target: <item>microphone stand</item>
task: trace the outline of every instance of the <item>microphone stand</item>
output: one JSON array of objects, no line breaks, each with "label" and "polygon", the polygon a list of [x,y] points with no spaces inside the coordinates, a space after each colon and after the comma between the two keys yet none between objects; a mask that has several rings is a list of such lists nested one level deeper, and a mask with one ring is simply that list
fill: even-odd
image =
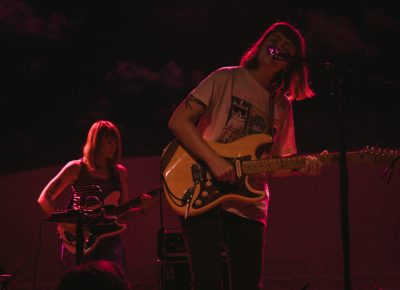
[{"label": "microphone stand", "polygon": [[77,265],[81,264],[83,254],[84,242],[84,238],[83,229],[84,225],[94,222],[90,220],[87,215],[83,210],[76,210],[68,209],[70,210],[65,210],[53,213],[50,217],[44,219],[44,221],[62,223],[70,223],[76,225],[75,242],[75,264]]},{"label": "microphone stand", "polygon": [[[342,77],[339,75],[339,71],[356,76],[361,77],[367,80],[393,87],[400,87],[400,83],[397,81],[392,81],[374,76],[366,75],[350,68],[339,67],[329,62],[319,62],[304,60],[300,62],[310,67],[322,67],[327,71],[331,71],[331,89],[330,94],[337,97],[339,108],[339,159],[340,181],[340,196],[341,230],[342,238],[344,281],[344,290],[352,290],[351,279],[350,238],[349,229],[348,195],[348,176],[346,156],[346,99],[342,91],[343,81]],[[269,54],[276,57],[276,53],[273,47],[266,51]]]},{"label": "microphone stand", "polygon": [[343,80],[339,74],[337,67],[331,63],[327,62],[325,63],[319,63],[325,70],[331,73],[330,78],[330,95],[335,96],[338,101],[338,105],[339,115],[338,119],[339,125],[339,159],[340,181],[340,195],[339,199],[340,203],[341,231],[342,242],[344,286],[344,290],[352,290],[351,281],[350,252],[349,239],[350,241],[349,227],[348,200],[348,176],[346,156],[346,99],[342,91]]},{"label": "microphone stand", "polygon": [[164,226],[163,205],[162,201],[163,191],[162,180],[160,180],[159,198],[159,202],[160,206],[159,205],[160,223],[160,227],[157,234],[157,252],[158,274],[159,289],[163,290],[165,288],[164,277],[164,261],[165,257],[164,253],[165,241],[165,230]]},{"label": "microphone stand", "polygon": [[84,226],[97,223],[103,219],[104,219],[104,212],[100,210],[101,211],[91,210],[85,210],[79,209],[77,210],[69,209],[53,213],[52,215],[44,220],[50,222],[67,223],[76,224],[75,241],[75,265],[81,265],[84,249]]},{"label": "microphone stand", "polygon": [[351,279],[351,265],[349,224],[348,201],[348,175],[346,155],[346,112],[347,114],[346,105],[346,99],[342,91],[343,80],[338,74],[335,67],[333,67],[333,77],[332,81],[335,83],[336,91],[332,93],[336,94],[339,104],[339,158],[340,180],[340,199],[341,221],[342,243],[343,252],[344,288],[346,290],[352,290]]},{"label": "microphone stand", "polygon": [[344,290],[352,290],[351,279],[351,266],[349,222],[348,200],[348,174],[346,156],[346,112],[347,114],[346,105],[346,98],[343,93],[343,80],[339,73],[339,70],[351,75],[362,76],[366,79],[376,82],[382,83],[386,85],[396,86],[400,85],[398,83],[375,77],[363,75],[359,72],[354,70],[338,67],[331,63],[328,62],[324,63],[320,63],[325,69],[332,72],[331,94],[336,95],[338,102],[339,108],[339,158],[340,180],[340,200],[341,222],[342,244],[343,250]]},{"label": "microphone stand", "polygon": [[[84,249],[84,227],[90,224],[97,223],[105,218],[104,203],[104,195],[101,188],[97,185],[88,185],[85,191],[85,194],[81,197],[80,201],[79,209],[75,209],[69,208],[69,209],[53,213],[50,217],[45,219],[45,221],[71,223],[76,225],[75,240],[75,265],[81,265]],[[100,206],[100,210],[88,210],[88,204],[96,204]],[[70,205],[72,206],[73,196],[70,201]],[[75,190],[73,195],[76,195]]]},{"label": "microphone stand", "polygon": [[83,249],[84,243],[83,238],[84,240],[83,231],[83,224],[82,213],[78,214],[76,221],[76,245],[75,252],[76,250],[75,257],[75,265],[80,265],[81,263],[82,258],[83,254]]}]

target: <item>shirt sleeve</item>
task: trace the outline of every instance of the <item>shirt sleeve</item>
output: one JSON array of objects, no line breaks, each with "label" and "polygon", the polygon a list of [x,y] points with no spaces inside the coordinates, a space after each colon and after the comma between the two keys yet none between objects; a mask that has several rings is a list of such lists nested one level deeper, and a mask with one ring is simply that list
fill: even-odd
[{"label": "shirt sleeve", "polygon": [[203,103],[208,107],[213,102],[223,95],[224,89],[229,83],[230,76],[228,68],[221,68],[214,71],[210,74],[204,79],[192,90],[190,94],[192,95]]}]

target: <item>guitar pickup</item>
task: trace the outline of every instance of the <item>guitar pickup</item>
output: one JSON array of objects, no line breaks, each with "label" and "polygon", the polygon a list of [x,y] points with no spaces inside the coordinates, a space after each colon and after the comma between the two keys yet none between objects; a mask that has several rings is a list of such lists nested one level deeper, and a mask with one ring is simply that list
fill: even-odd
[{"label": "guitar pickup", "polygon": [[191,164],[190,166],[192,175],[192,179],[194,183],[200,182],[203,181],[203,177],[201,171],[200,165],[198,164]]}]

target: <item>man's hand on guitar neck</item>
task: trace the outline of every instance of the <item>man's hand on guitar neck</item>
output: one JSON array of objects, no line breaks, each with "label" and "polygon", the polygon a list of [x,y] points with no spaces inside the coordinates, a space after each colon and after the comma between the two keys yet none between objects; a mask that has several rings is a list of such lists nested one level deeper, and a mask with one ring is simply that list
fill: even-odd
[{"label": "man's hand on guitar neck", "polygon": [[[236,176],[235,170],[232,164],[225,159],[219,156],[217,156],[207,163],[213,175],[220,181],[231,183],[235,183],[237,179]],[[317,158],[319,157],[314,155],[310,155],[305,157],[306,161],[304,167],[298,170],[292,171],[294,170],[278,172],[273,173],[274,176],[279,176],[296,175],[298,174],[315,176],[321,174],[323,165],[321,161]],[[320,153],[320,155],[325,155],[329,153],[325,150]],[[265,174],[260,174],[259,178],[265,179]],[[252,176],[257,179],[256,175]],[[264,156],[261,158],[269,158]]]},{"label": "man's hand on guitar neck", "polygon": [[[305,166],[299,170],[297,171],[304,175],[310,175],[314,176],[319,175],[321,174],[323,165],[321,161],[318,158],[318,156],[314,156],[310,155],[311,156],[307,156],[306,159]],[[327,152],[329,151],[325,150],[321,152],[320,155],[325,155],[329,153]]]}]

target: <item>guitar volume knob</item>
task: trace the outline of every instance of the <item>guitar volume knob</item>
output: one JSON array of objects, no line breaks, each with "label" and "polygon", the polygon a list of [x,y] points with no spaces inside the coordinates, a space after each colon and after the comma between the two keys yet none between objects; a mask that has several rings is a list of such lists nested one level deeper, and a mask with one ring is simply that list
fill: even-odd
[{"label": "guitar volume knob", "polygon": [[201,194],[201,196],[205,198],[206,197],[210,194],[206,191],[202,191]]}]

